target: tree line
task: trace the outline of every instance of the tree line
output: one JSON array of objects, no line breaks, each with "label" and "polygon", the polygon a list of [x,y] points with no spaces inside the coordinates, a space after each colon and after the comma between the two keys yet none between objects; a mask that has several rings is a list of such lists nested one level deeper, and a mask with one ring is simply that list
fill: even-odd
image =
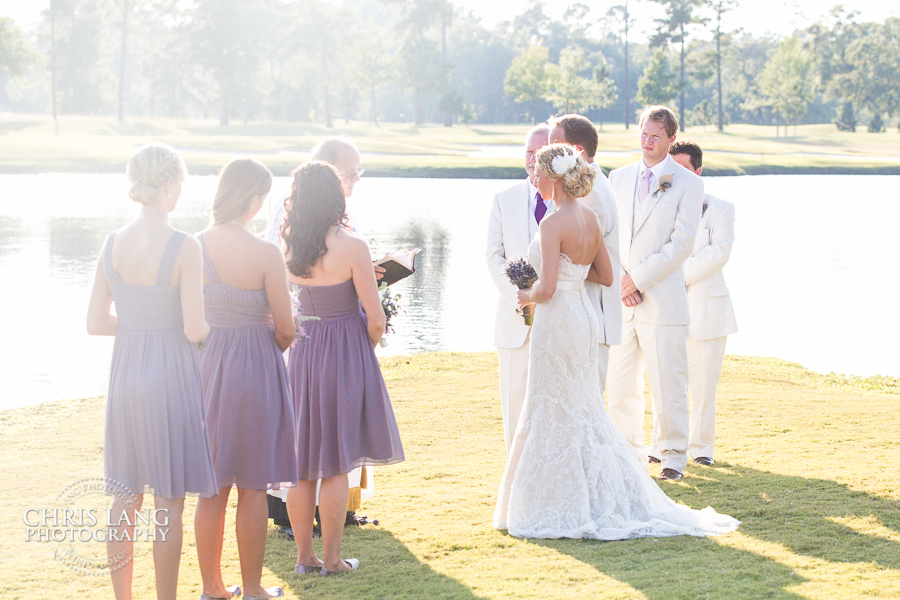
[{"label": "tree line", "polygon": [[[559,112],[582,112],[597,122],[633,123],[642,105],[656,103],[672,105],[685,127],[723,127],[735,122],[782,126],[828,122],[851,132],[863,120],[870,131],[881,131],[900,111],[900,19],[860,23],[855,12],[836,7],[822,20],[781,40],[723,28],[723,17],[737,6],[735,0],[626,0],[602,13],[578,3],[561,12],[544,0],[527,0],[520,13],[490,28],[449,0],[51,0],[35,29],[25,32],[10,19],[0,17],[0,110],[50,114],[117,115],[120,120],[130,117],[218,118],[222,125],[238,122],[320,122],[332,127],[336,119],[421,123],[509,123],[537,121]],[[636,11],[657,14],[650,39],[637,43],[630,40]]]}]

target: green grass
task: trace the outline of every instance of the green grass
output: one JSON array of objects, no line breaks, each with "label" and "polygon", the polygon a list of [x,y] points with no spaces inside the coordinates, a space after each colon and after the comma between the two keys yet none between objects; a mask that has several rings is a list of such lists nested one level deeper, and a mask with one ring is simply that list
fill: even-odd
[{"label": "green grass", "polygon": [[[494,353],[440,353],[384,358],[382,362],[408,459],[403,464],[377,469],[376,498],[365,502],[361,513],[381,520],[379,525],[346,530],[343,554],[361,558],[361,572],[327,579],[293,575],[294,545],[270,530],[264,574],[264,585],[283,585],[289,598],[459,598],[744,599],[897,598],[900,594],[900,488],[895,467],[900,463],[900,380],[882,377],[865,379],[812,373],[795,364],[765,358],[727,357],[719,393],[716,465],[710,468],[689,465],[683,480],[663,487],[673,499],[698,509],[708,505],[744,521],[738,532],[715,538],[682,537],[611,542],[515,539],[491,527],[495,496],[505,460]],[[107,578],[78,575],[52,559],[52,544],[25,543],[22,515],[26,508],[51,506],[60,490],[81,477],[102,475],[103,398],[89,398],[0,412],[0,455],[8,483],[0,491],[0,590],[7,597],[112,597]],[[196,597],[200,591],[192,525],[194,500],[188,499],[180,583],[180,598]],[[136,598],[155,597],[148,544],[138,544],[135,584]],[[231,510],[222,568],[228,584],[240,582]]]},{"label": "green grass", "polygon": [[[363,152],[367,176],[505,178],[523,177],[522,159],[490,159],[470,157],[465,154],[479,145],[521,145],[528,125],[420,126],[394,123],[374,124],[336,120],[334,129],[315,124],[238,123],[224,128],[213,122],[166,119],[133,119],[121,124],[112,119],[97,117],[60,117],[58,128],[45,116],[1,115],[0,126],[0,173],[82,172],[121,173],[133,149],[154,139],[180,147],[192,173],[213,174],[233,156],[250,155],[262,161],[277,174],[285,175],[307,158],[308,149],[324,136],[342,133],[352,137]],[[695,140],[708,152],[704,167],[707,175],[783,173],[900,173],[900,133],[895,127],[881,134],[838,132],[833,125],[804,125],[789,129],[790,136],[775,137],[775,127],[731,125],[721,134],[714,127],[692,128],[678,138]],[[597,163],[609,170],[637,159],[637,153],[627,156],[604,156],[602,152],[631,152],[637,148],[637,126],[625,130],[621,123],[603,126]]]}]

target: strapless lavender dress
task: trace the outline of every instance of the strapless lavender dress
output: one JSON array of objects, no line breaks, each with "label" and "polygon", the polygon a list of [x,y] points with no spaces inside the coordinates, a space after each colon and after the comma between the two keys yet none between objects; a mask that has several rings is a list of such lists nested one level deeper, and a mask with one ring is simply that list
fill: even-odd
[{"label": "strapless lavender dress", "polygon": [[310,481],[345,473],[364,465],[387,465],[405,460],[397,426],[384,381],[372,344],[367,334],[366,322],[352,279],[336,285],[299,288],[302,315],[320,318],[304,322],[308,338],[296,341],[290,350],[289,369],[297,426],[299,480]]},{"label": "strapless lavender dress", "polygon": [[170,286],[175,261],[186,234],[177,231],[172,235],[164,252],[155,286],[124,284],[111,265],[115,232],[107,237],[103,255],[104,268],[115,304],[118,322],[111,365],[107,403],[104,454],[104,474],[134,494],[149,493],[171,499],[197,494],[209,497],[218,492],[204,419],[202,393],[197,348],[184,337],[179,286]]},{"label": "strapless lavender dress", "polygon": [[204,272],[209,283],[204,284],[205,315],[211,329],[200,357],[201,373],[210,444],[219,489],[234,485],[246,489],[275,489],[296,485],[297,473],[293,407],[283,355],[275,341],[274,326],[265,290],[244,290],[221,283],[204,248]]}]

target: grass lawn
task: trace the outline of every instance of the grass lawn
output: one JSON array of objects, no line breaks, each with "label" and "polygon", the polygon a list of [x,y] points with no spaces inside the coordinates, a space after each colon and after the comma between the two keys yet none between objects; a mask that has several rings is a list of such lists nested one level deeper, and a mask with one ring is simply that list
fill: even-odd
[{"label": "grass lawn", "polygon": [[[85,172],[120,173],[133,149],[154,139],[179,147],[193,173],[213,174],[228,160],[239,155],[250,155],[262,161],[275,173],[283,176],[307,158],[309,149],[322,137],[341,133],[351,136],[361,149],[368,176],[515,178],[524,176],[521,158],[486,158],[467,155],[480,147],[521,145],[529,125],[482,125],[445,127],[433,124],[417,127],[411,124],[347,122],[336,120],[334,129],[315,124],[279,123],[235,124],[224,128],[215,122],[166,119],[143,119],[121,122],[105,117],[61,117],[57,128],[47,116],[0,115],[0,173]],[[775,127],[730,124],[722,134],[713,127],[693,128],[677,137],[697,141],[707,151],[704,174],[825,173],[900,173],[900,132],[894,127],[881,134],[839,132],[830,124],[790,127],[788,137],[775,137]],[[622,124],[606,124],[601,132],[597,162],[606,169],[616,168],[637,159],[637,126],[626,130]]]},{"label": "grass lawn", "polygon": [[[738,532],[715,538],[682,537],[611,542],[515,539],[491,527],[494,502],[505,458],[494,353],[439,353],[385,358],[382,362],[408,459],[403,464],[377,469],[376,498],[365,502],[361,513],[379,519],[381,524],[346,530],[343,555],[361,558],[360,572],[327,579],[293,575],[294,546],[270,529],[263,585],[283,585],[289,598],[350,599],[403,598],[487,598],[719,599],[900,597],[900,491],[896,467],[900,462],[900,379],[818,375],[782,360],[727,356],[719,394],[716,466],[689,465],[682,482],[661,484],[673,499],[698,509],[710,505],[743,521]],[[25,542],[24,510],[53,506],[57,494],[79,478],[102,475],[103,397],[52,403],[0,412],[0,455],[8,483],[0,492],[0,590],[6,598],[47,597],[113,598],[108,578],[78,574],[53,559],[53,543]],[[196,598],[200,589],[192,526],[194,499],[187,499],[185,514],[185,541],[180,580],[180,598]],[[137,544],[135,586],[136,598],[155,598],[149,543]],[[231,509],[222,565],[227,585],[240,582]]]}]

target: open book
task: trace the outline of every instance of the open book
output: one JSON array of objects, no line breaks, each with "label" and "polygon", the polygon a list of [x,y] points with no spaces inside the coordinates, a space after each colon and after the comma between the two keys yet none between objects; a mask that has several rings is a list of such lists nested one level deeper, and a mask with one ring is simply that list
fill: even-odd
[{"label": "open book", "polygon": [[377,283],[389,285],[407,277],[415,272],[415,260],[416,254],[420,252],[420,247],[410,250],[386,253],[384,257],[376,261],[374,265],[383,267],[385,270],[382,279]]}]

